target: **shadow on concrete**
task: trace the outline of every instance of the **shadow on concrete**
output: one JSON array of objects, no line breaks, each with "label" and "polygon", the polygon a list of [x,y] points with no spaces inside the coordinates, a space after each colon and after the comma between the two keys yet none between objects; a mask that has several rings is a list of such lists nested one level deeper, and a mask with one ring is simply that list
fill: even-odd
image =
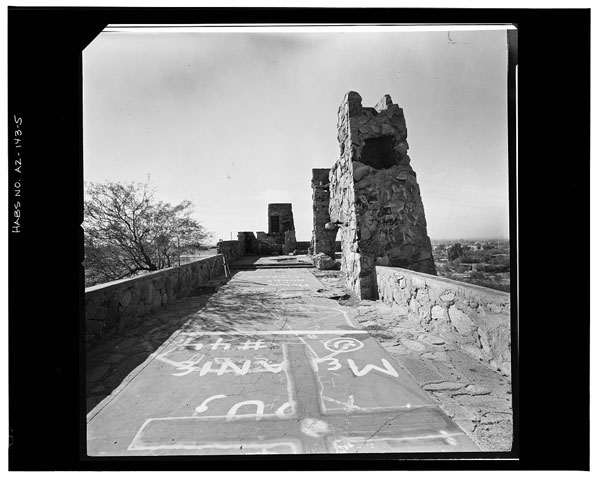
[{"label": "shadow on concrete", "polygon": [[188,297],[182,298],[160,310],[148,314],[138,319],[130,321],[123,330],[105,338],[86,352],[86,412],[91,411],[101,400],[110,395],[131,372],[142,363],[166,341],[171,335],[177,331],[193,316],[205,308],[207,304],[225,282],[225,278],[220,281],[213,282],[197,289]]},{"label": "shadow on concrete", "polygon": [[216,332],[224,332],[240,330],[278,328],[286,312],[286,298],[274,292],[268,284],[257,281],[238,279],[226,288],[222,289],[215,299],[211,299],[196,319],[182,327],[182,331],[187,332],[201,331]]}]

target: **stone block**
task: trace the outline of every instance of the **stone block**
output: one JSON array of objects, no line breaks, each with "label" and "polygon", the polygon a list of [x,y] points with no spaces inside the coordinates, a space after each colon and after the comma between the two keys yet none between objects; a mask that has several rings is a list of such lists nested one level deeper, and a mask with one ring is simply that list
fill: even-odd
[{"label": "stone block", "polygon": [[426,324],[430,323],[432,318],[431,317],[428,307],[423,306],[419,308],[418,317],[419,315],[419,321],[424,324]]},{"label": "stone block", "polygon": [[446,362],[451,361],[449,357],[446,353],[442,352],[428,352],[422,354],[421,357],[426,359],[430,359],[436,361],[442,361]]},{"label": "stone block", "polygon": [[371,173],[372,169],[372,168],[363,164],[359,162],[353,162],[353,180],[356,182],[360,181],[363,178],[367,175]]},{"label": "stone block", "polygon": [[420,384],[443,381],[444,379],[437,371],[434,366],[423,360],[406,356],[399,356],[398,359],[406,370],[411,374],[416,381]]},{"label": "stone block", "polygon": [[[426,285],[425,279],[423,277],[415,275],[411,275],[411,287],[414,288],[424,288]],[[407,249],[411,249],[412,251],[412,246],[408,246],[403,248]]]},{"label": "stone block", "polygon": [[402,317],[407,317],[409,313],[409,308],[405,304],[401,304],[393,303],[392,305],[392,309],[394,313]]},{"label": "stone block", "polygon": [[486,332],[482,328],[478,328],[477,330],[482,348],[484,353],[489,356],[490,354],[491,356],[491,350],[488,337]]},{"label": "stone block", "polygon": [[462,345],[461,343],[461,348],[468,354],[473,357],[481,361],[483,361],[487,362],[487,357],[483,354],[482,349],[475,345],[471,343],[463,343]]},{"label": "stone block", "polygon": [[411,298],[409,302],[409,307],[410,311],[416,315],[417,313],[418,315],[419,305],[417,301],[416,298]]},{"label": "stone block", "polygon": [[410,350],[403,345],[401,344],[394,344],[386,348],[386,351],[392,354],[402,355],[406,355],[410,354]]},{"label": "stone block", "polygon": [[461,389],[465,387],[465,383],[455,382],[443,382],[439,383],[432,383],[424,385],[423,387],[425,390],[438,392],[441,391],[455,391]]},{"label": "stone block", "polygon": [[439,305],[433,305],[431,309],[431,316],[434,321],[439,322],[447,323],[449,319],[448,312],[446,308]]},{"label": "stone block", "polygon": [[423,306],[427,305],[430,301],[429,292],[427,288],[419,288],[417,291],[416,299],[421,306]]},{"label": "stone block", "polygon": [[440,295],[440,300],[444,302],[453,302],[455,299],[455,293],[450,291],[446,291]]},{"label": "stone block", "polygon": [[441,338],[433,334],[427,333],[419,335],[418,339],[430,345],[443,345],[447,342]]},{"label": "stone block", "polygon": [[460,334],[465,336],[469,335],[473,332],[475,328],[474,324],[470,318],[467,314],[460,310],[453,304],[448,310],[449,317],[452,324],[457,330]]},{"label": "stone block", "polygon": [[422,344],[417,341],[412,340],[408,339],[404,338],[406,339],[401,339],[402,344],[406,347],[412,351],[420,352],[426,350],[426,347]]},{"label": "stone block", "polygon": [[396,303],[400,305],[406,305],[406,300],[403,292],[399,289],[395,289],[392,291],[393,301]]},{"label": "stone block", "polygon": [[509,362],[504,362],[499,365],[498,368],[501,372],[503,375],[511,377],[511,363]]},{"label": "stone block", "polygon": [[329,256],[324,253],[320,253],[312,257],[313,263],[317,269],[322,270],[334,270],[339,268],[339,264],[333,259]]},{"label": "stone block", "polygon": [[491,390],[483,386],[474,384],[469,384],[469,385],[465,387],[464,391],[471,395],[486,395],[491,394]]}]

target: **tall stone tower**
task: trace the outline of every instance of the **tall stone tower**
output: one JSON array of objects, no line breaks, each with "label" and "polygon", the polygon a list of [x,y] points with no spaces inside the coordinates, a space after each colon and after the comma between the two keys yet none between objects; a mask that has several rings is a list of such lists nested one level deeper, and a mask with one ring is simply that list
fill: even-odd
[{"label": "tall stone tower", "polygon": [[330,219],[341,227],[342,257],[342,269],[345,273],[348,287],[352,289],[363,299],[377,299],[376,265],[394,266],[435,275],[436,273],[419,187],[408,154],[407,131],[403,111],[398,105],[393,103],[389,95],[385,95],[374,108],[362,106],[360,94],[348,91],[338,111],[338,136],[340,155],[330,172]]},{"label": "tall stone tower", "polygon": [[333,258],[335,257],[335,243],[337,228],[328,228],[326,224],[330,223],[329,206],[330,201],[329,180],[329,175],[330,169],[312,169],[312,177],[311,184],[313,192],[313,231],[311,245],[314,254],[324,253]]},{"label": "tall stone tower", "polygon": [[268,234],[271,235],[283,234],[288,231],[295,231],[292,208],[292,203],[272,203],[268,205]]}]

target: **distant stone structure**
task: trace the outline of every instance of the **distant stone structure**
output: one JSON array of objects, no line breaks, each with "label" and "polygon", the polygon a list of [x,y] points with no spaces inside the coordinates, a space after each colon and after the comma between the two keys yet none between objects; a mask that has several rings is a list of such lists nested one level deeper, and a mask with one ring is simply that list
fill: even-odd
[{"label": "distant stone structure", "polygon": [[286,231],[295,231],[292,208],[292,203],[273,203],[268,205],[268,235],[275,237],[281,235],[282,239]]},{"label": "distant stone structure", "polygon": [[293,230],[289,230],[285,232],[284,231],[284,236],[283,253],[286,254],[293,253],[296,248],[296,244],[297,244],[296,240],[295,231]]},{"label": "distant stone structure", "polygon": [[342,269],[345,273],[348,287],[354,290],[361,299],[377,298],[376,265],[399,267],[430,274],[436,275],[430,240],[427,234],[425,215],[415,171],[411,168],[408,154],[407,131],[403,110],[386,94],[375,107],[362,107],[362,99],[357,92],[347,92],[338,112],[338,139],[340,147],[340,156],[330,171],[330,202],[329,209],[331,221],[341,228],[342,256]]},{"label": "distant stone structure", "polygon": [[292,208],[292,203],[276,203],[272,204],[268,204],[268,234],[263,231],[253,232],[238,232],[238,240],[244,242],[246,253],[254,255],[267,255],[284,253],[288,254],[296,251],[298,244],[296,240]]},{"label": "distant stone structure", "polygon": [[330,221],[329,205],[330,201],[329,178],[330,169],[313,169],[311,183],[313,191],[313,230],[311,242],[311,251],[315,254],[323,253],[335,259],[335,242],[337,230],[337,226],[328,225]]}]

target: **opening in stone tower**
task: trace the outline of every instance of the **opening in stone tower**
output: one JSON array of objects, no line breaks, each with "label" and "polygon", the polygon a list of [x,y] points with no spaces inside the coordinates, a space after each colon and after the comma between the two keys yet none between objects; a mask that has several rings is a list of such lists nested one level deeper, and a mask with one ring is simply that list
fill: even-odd
[{"label": "opening in stone tower", "polygon": [[386,169],[396,165],[396,155],[393,146],[393,137],[388,135],[380,137],[365,139],[365,144],[363,147],[361,155],[361,162],[370,166],[376,169]]},{"label": "opening in stone tower", "polygon": [[271,217],[270,215],[270,221],[269,230],[274,232],[275,233],[279,232],[279,216],[272,215]]}]

